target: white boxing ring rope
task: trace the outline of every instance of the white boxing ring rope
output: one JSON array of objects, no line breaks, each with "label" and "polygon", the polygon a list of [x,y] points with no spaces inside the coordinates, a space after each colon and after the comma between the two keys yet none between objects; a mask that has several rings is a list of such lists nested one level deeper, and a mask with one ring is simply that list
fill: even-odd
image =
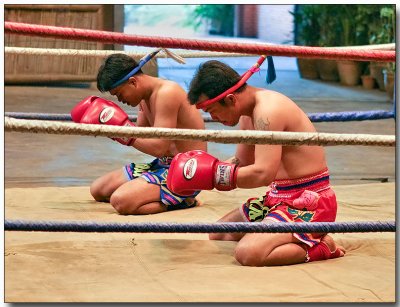
[{"label": "white boxing ring rope", "polygon": [[395,147],[395,136],[391,135],[347,134],[292,132],[264,131],[242,130],[203,130],[162,128],[146,127],[127,127],[92,124],[82,124],[51,121],[15,119],[5,116],[4,131],[12,131],[34,133],[77,135],[86,135],[97,136],[139,138],[158,138],[178,140],[192,140],[209,141],[228,144],[270,144],[293,145],[318,145],[322,146],[347,145],[382,146]]},{"label": "white boxing ring rope", "polygon": [[[8,54],[40,55],[67,56],[84,56],[105,57],[112,54],[119,53],[125,54],[134,57],[142,57],[148,54],[148,52],[138,52],[118,50],[97,50],[75,49],[55,49],[41,48],[19,47],[5,47],[5,53]],[[174,54],[184,58],[192,58],[215,57],[254,57],[259,55],[236,53],[205,51],[174,51]],[[154,56],[157,58],[169,58],[166,54],[161,52]]]},{"label": "white boxing ring rope", "polygon": [[[14,54],[37,55],[69,56],[85,56],[104,57],[116,53],[123,53],[132,56],[142,57],[146,55],[146,52],[128,52],[121,50],[96,50],[74,49],[54,49],[42,48],[20,47],[9,47],[5,46],[5,54]],[[232,53],[224,52],[202,51],[174,51],[174,53],[181,57],[186,58],[227,57],[251,57],[258,56],[258,54],[251,55],[253,54]],[[341,49],[364,50],[395,50],[395,44],[382,44],[380,45],[350,46],[340,47],[329,47],[329,49]],[[159,53],[155,56],[158,58],[169,58],[165,53]]]}]

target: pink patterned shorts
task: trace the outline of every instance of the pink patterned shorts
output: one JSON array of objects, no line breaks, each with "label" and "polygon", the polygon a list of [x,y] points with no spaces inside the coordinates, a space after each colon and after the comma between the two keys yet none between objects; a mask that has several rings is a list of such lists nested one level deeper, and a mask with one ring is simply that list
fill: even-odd
[{"label": "pink patterned shorts", "polygon": [[[240,210],[244,218],[251,222],[271,221],[276,222],[334,222],[336,218],[337,208],[336,196],[329,183],[329,171],[326,169],[318,173],[301,178],[285,180],[276,180],[271,185],[271,190],[265,195],[258,198],[250,198],[241,206]],[[325,234],[319,233],[315,233],[299,234],[295,233],[294,236],[301,241],[311,247],[319,243],[321,238]]]}]

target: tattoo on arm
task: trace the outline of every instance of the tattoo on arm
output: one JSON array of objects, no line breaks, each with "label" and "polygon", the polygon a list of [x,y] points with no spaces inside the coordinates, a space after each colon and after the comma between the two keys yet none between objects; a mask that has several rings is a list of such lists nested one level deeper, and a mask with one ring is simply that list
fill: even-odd
[{"label": "tattoo on arm", "polygon": [[263,118],[259,118],[256,120],[255,127],[258,130],[269,130],[270,122],[267,117],[266,120],[262,119]]}]

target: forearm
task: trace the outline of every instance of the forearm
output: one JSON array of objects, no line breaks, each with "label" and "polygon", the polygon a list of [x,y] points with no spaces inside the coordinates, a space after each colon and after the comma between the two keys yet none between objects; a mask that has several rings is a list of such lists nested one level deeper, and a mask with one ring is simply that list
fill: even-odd
[{"label": "forearm", "polygon": [[237,181],[236,183],[238,188],[248,189],[253,188],[261,187],[263,186],[267,186],[274,180],[274,176],[268,172],[264,169],[259,168],[254,165],[249,165],[251,166],[240,167],[237,172]]},{"label": "forearm", "polygon": [[153,139],[149,139],[139,138],[141,139],[136,139],[132,146],[136,149],[146,154],[156,157],[170,156],[174,156],[177,152],[176,151],[175,146],[172,146],[172,142],[168,140]]}]

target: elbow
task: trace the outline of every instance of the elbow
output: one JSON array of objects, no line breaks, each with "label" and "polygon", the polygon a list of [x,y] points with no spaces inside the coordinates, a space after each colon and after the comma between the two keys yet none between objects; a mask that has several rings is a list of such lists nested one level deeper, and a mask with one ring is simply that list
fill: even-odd
[{"label": "elbow", "polygon": [[167,154],[168,156],[167,151],[156,150],[153,152],[153,156],[157,158],[161,158],[167,156]]},{"label": "elbow", "polygon": [[162,146],[155,146],[152,153],[154,157],[161,158],[170,155],[169,148],[169,146],[166,147]]}]

